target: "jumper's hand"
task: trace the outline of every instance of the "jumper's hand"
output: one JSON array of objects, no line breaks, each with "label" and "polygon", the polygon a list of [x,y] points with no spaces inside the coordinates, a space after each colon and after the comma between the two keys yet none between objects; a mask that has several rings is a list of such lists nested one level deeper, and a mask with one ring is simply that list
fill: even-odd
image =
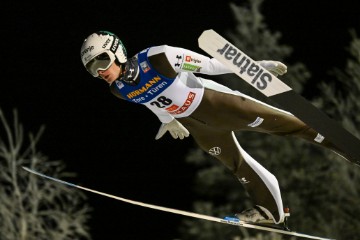
[{"label": "jumper's hand", "polygon": [[155,138],[157,140],[161,138],[168,130],[174,139],[181,138],[179,139],[184,139],[184,138],[189,136],[190,134],[188,130],[179,122],[175,119],[170,122],[165,124],[166,123],[162,123],[158,132]]},{"label": "jumper's hand", "polygon": [[264,60],[262,61],[258,61],[259,64],[271,73],[277,77],[277,76],[285,74],[287,71],[287,66],[284,64],[278,61]]}]

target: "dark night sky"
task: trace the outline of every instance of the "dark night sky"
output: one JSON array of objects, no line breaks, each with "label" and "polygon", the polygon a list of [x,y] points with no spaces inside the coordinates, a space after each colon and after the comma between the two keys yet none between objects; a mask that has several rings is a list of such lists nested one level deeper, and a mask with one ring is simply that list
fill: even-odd
[{"label": "dark night sky", "polygon": [[[38,149],[51,159],[64,159],[69,171],[78,173],[74,183],[123,197],[185,210],[191,210],[192,181],[196,172],[193,168],[185,164],[183,158],[193,143],[191,138],[181,141],[172,140],[169,135],[158,141],[153,140],[160,125],[156,117],[144,107],[121,101],[111,95],[106,84],[100,80],[91,77],[82,66],[80,58],[80,47],[84,38],[94,31],[107,30],[114,32],[123,40],[130,56],[149,46],[165,44],[187,48],[203,53],[197,46],[197,39],[203,30],[212,28],[221,34],[235,25],[227,1],[219,1],[215,4],[205,0],[173,2],[163,0],[159,1],[109,1],[87,1],[81,4],[74,1],[70,3],[13,3],[7,7],[7,21],[2,23],[2,78],[0,82],[0,106],[10,118],[13,107],[17,109],[26,131],[35,132],[43,124],[47,126]],[[345,64],[346,50],[350,40],[348,29],[353,26],[360,35],[359,19],[359,5],[356,0],[332,1],[320,1],[314,4],[314,0],[295,1],[277,0],[265,0],[263,7],[266,22],[270,29],[283,32],[282,43],[293,46],[295,60],[305,62],[316,78],[327,79],[324,70],[334,67],[341,67]],[[135,236],[143,233],[153,239],[173,239],[177,237],[176,226],[181,220],[180,216],[134,206],[92,194],[88,194],[91,205],[95,208],[91,224],[94,239],[103,239],[107,236],[124,236],[116,239],[140,239]]]}]

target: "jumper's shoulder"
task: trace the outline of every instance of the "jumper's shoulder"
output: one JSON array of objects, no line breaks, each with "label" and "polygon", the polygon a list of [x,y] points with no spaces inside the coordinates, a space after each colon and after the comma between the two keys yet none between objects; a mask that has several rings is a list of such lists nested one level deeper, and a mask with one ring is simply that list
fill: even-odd
[{"label": "jumper's shoulder", "polygon": [[170,51],[171,47],[167,45],[157,45],[159,46],[154,46],[150,47],[148,52],[148,56],[156,55],[162,53],[166,53],[164,52]]},{"label": "jumper's shoulder", "polygon": [[149,61],[155,70],[159,73],[166,77],[174,78],[177,74],[173,66],[175,64],[172,59],[168,57],[167,51],[168,45],[160,45],[162,46],[158,46],[150,48],[148,53],[148,57]]}]

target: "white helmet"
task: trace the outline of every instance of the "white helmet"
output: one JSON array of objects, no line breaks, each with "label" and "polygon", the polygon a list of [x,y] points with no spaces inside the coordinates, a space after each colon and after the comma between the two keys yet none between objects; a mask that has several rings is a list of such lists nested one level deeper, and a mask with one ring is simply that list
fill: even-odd
[{"label": "white helmet", "polygon": [[98,77],[98,70],[106,70],[116,60],[121,64],[127,63],[127,55],[126,50],[120,39],[114,34],[110,32],[106,31],[99,31],[88,36],[84,41],[81,48],[81,59],[83,64],[89,73],[93,75],[94,77]]}]

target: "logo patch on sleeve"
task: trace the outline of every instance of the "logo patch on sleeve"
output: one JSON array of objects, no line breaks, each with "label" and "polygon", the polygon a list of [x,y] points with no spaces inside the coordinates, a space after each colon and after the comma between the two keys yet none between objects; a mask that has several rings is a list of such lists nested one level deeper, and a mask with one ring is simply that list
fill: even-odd
[{"label": "logo patch on sleeve", "polygon": [[140,63],[140,66],[143,72],[145,73],[149,71],[150,69],[150,68],[147,62],[145,61],[144,61]]}]

